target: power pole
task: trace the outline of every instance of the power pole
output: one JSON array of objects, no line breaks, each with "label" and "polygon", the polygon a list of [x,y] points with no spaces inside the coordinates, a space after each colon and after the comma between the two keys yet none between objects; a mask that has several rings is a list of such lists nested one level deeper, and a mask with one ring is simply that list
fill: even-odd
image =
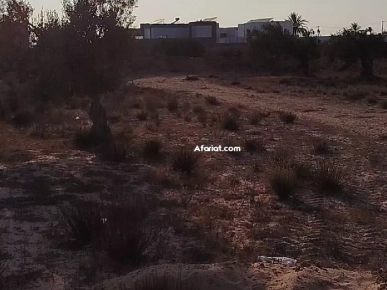
[{"label": "power pole", "polygon": [[318,28],[317,31],[317,35],[320,36],[320,26],[316,27]]},{"label": "power pole", "polygon": [[382,31],[381,32],[383,36],[384,30],[384,22],[386,21],[382,21]]}]

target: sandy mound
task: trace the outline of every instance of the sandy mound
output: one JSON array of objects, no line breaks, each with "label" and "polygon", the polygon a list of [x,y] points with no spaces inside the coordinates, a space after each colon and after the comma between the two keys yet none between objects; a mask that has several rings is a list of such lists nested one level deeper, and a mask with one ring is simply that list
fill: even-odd
[{"label": "sandy mound", "polygon": [[358,290],[362,289],[373,290],[378,289],[378,285],[375,281],[375,277],[370,273],[366,272],[362,273],[342,270],[328,269],[322,269],[314,267],[302,268],[293,267],[291,268],[280,265],[260,264],[255,264],[250,266],[244,267],[232,264],[191,265],[181,264],[165,264],[138,270],[122,277],[107,281],[94,287],[93,290],[134,289],[135,281],[144,281],[144,279],[151,281],[150,277],[168,277],[168,280],[173,281],[180,280],[176,277],[181,277],[182,285],[182,289],[190,289],[194,285],[193,289],[218,290],[262,290],[266,289],[275,290],[284,290],[289,289],[296,290],[324,290],[337,289]]}]

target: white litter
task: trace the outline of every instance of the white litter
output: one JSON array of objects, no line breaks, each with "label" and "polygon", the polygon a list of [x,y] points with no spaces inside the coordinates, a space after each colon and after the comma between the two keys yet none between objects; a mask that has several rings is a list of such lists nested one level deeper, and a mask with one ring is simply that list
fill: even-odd
[{"label": "white litter", "polygon": [[287,266],[295,266],[298,260],[286,257],[272,257],[262,256],[258,256],[258,260],[259,262],[263,262],[275,264],[281,264]]}]

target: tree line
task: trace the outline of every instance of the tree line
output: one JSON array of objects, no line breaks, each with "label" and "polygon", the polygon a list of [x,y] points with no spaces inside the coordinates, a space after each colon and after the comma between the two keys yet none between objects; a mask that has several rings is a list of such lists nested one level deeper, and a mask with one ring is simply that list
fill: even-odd
[{"label": "tree line", "polygon": [[[101,95],[115,89],[120,85],[132,58],[136,45],[130,30],[135,18],[132,12],[138,0],[63,0],[63,17],[54,11],[42,11],[38,17],[33,18],[33,9],[29,3],[24,0],[1,0],[0,5],[0,74],[15,73],[20,81],[28,85],[28,98],[31,103],[48,102],[62,102],[71,97],[78,95],[89,96],[92,101],[89,114],[93,122],[92,133],[97,139],[109,139],[110,133],[103,108],[100,103]],[[267,25],[260,31],[250,31],[248,38],[248,44],[251,54],[251,62],[262,59],[271,66],[281,61],[282,56],[289,55],[298,60],[302,74],[310,76],[310,62],[320,56],[322,46],[314,32],[306,27],[307,21],[296,13],[291,13],[288,19],[293,22],[293,35],[286,34],[280,25],[274,22]],[[361,76],[365,78],[374,76],[373,63],[375,58],[385,56],[386,46],[382,36],[373,32],[371,28],[363,29],[356,24],[331,36],[328,45],[332,56],[342,59],[348,66],[359,61],[362,67]],[[174,45],[180,49],[187,46]],[[202,53],[199,48],[195,50]]]},{"label": "tree line", "polygon": [[249,33],[248,37],[248,41],[252,59],[254,61],[258,59],[263,60],[273,65],[277,62],[281,60],[281,56],[290,55],[299,61],[301,71],[306,76],[310,76],[310,64],[311,60],[319,58],[323,47],[327,48],[332,59],[338,58],[344,62],[346,67],[359,62],[361,65],[361,78],[365,79],[369,79],[374,77],[373,63],[376,58],[387,56],[387,46],[383,35],[375,33],[370,27],[365,29],[361,28],[357,23],[352,23],[350,27],[342,30],[330,36],[330,40],[325,43],[321,42],[313,30],[309,30],[306,26],[307,21],[298,14],[293,11],[288,18],[293,24],[293,35],[286,34],[279,23],[273,22],[268,24],[261,30],[255,30]]}]

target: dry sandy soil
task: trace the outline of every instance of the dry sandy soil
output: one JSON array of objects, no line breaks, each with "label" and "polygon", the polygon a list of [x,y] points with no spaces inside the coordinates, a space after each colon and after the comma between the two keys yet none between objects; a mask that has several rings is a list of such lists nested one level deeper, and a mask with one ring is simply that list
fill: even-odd
[{"label": "dry sandy soil", "polygon": [[[87,115],[82,110],[68,109],[63,114],[66,125],[50,138],[38,138],[27,129],[20,130],[2,123],[0,170],[1,175],[0,192],[1,267],[0,273],[5,289],[91,289],[92,285],[97,289],[132,289],[135,282],[151,273],[181,275],[183,283],[191,284],[191,278],[202,289],[379,289],[377,269],[386,267],[384,258],[387,233],[386,169],[387,111],[380,105],[387,99],[384,84],[329,84],[295,78],[242,78],[239,85],[231,85],[231,79],[201,77],[198,81],[185,81],[183,76],[136,79],[133,83],[140,88],[130,88],[107,98],[106,105],[114,132],[128,133],[133,158],[130,162],[117,164],[103,161],[91,153],[76,151],[69,140],[78,128],[89,125]],[[168,217],[169,237],[161,256],[148,261],[144,266],[155,266],[126,274],[134,269],[130,267],[118,267],[90,248],[74,251],[63,245],[65,240],[58,222],[57,206],[81,198],[113,199],[128,192],[157,195],[165,202],[162,210]],[[297,164],[313,172],[318,160],[326,159],[345,170],[344,191],[333,196],[319,193],[313,181],[302,178],[292,201],[280,202],[267,183],[274,153],[284,149],[288,151]],[[244,146],[245,138],[260,140],[267,150],[260,152],[243,152],[237,155],[213,152],[201,153],[196,186],[182,184],[181,177],[170,169],[170,157],[182,147],[191,150],[197,145],[225,145]],[[139,157],[144,140],[157,138],[163,145],[164,160],[156,163],[148,162]],[[297,258],[297,265],[293,267],[257,263],[257,255]],[[238,120],[239,130],[230,132],[221,127],[225,112],[232,112]],[[316,138],[324,138],[329,144],[331,152],[321,157],[312,151]],[[278,111],[294,112],[297,118],[294,124],[284,124],[278,117]],[[251,125],[248,117],[255,111],[263,113],[259,124]],[[150,112],[147,120],[139,120],[138,114],[142,109]],[[209,95],[217,98],[220,105],[210,105],[206,99]],[[178,108],[167,110],[171,98],[178,100]],[[354,92],[366,91],[364,98],[355,101]],[[165,178],[171,184],[164,186]]]}]

